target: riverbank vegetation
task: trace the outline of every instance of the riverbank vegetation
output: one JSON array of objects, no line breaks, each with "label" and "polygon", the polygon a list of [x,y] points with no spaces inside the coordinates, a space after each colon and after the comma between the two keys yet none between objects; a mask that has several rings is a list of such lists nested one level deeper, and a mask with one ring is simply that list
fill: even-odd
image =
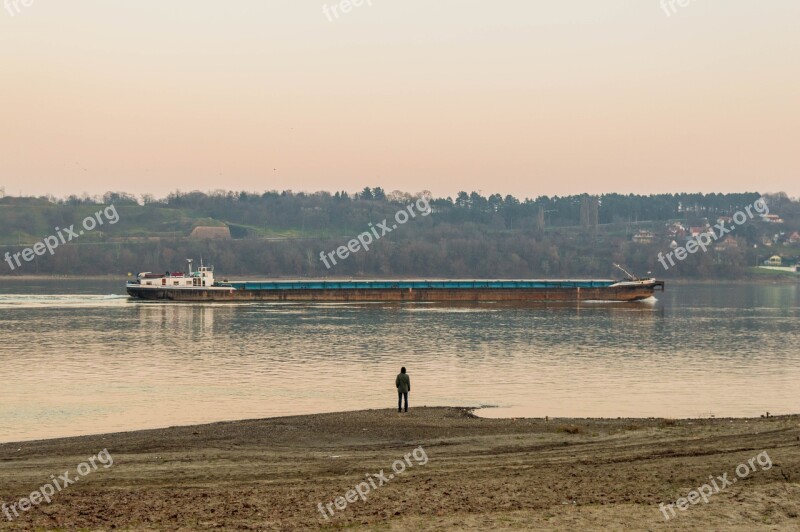
[{"label": "riverbank vegetation", "polygon": [[260,193],[226,191],[175,193],[160,199],[147,195],[136,197],[123,193],[108,193],[103,197],[34,198],[0,197],[0,254],[17,252],[53,233],[55,228],[76,225],[103,206],[114,204],[120,216],[118,223],[97,228],[75,242],[59,247],[53,255],[40,256],[13,271],[0,262],[0,275],[96,275],[181,269],[185,258],[201,258],[216,266],[221,275],[304,276],[356,276],[495,277],[619,277],[611,265],[617,261],[642,276],[649,271],[664,278],[743,278],[752,274],[751,268],[776,254],[792,265],[800,254],[800,242],[791,238],[800,228],[800,202],[780,193],[766,196],[771,213],[781,216],[778,223],[756,219],[741,225],[705,253],[697,252],[666,272],[658,261],[658,254],[686,241],[698,228],[705,230],[755,202],[761,195],[755,192],[735,194],[583,195],[521,199],[508,195],[459,192],[455,197],[430,198],[433,215],[416,217],[375,242],[368,252],[362,250],[328,270],[319,259],[320,252],[347,245],[348,241],[386,219],[391,221],[396,213],[425,193],[390,192],[368,187],[357,193],[271,191]]}]

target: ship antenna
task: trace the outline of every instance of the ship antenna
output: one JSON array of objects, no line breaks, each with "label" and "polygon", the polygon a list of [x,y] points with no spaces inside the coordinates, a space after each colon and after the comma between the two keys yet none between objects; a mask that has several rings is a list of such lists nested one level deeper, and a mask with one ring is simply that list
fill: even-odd
[{"label": "ship antenna", "polygon": [[616,263],[613,263],[614,266],[622,271],[632,280],[637,280],[636,276],[635,276],[623,268],[623,267]]}]

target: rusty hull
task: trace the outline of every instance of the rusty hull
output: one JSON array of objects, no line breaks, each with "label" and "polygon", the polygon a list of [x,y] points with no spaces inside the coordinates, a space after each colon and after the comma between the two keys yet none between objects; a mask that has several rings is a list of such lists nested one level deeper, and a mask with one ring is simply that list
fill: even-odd
[{"label": "rusty hull", "polygon": [[262,290],[178,289],[128,287],[127,292],[133,297],[150,300],[184,301],[189,302],[207,301],[226,302],[252,301],[283,302],[491,302],[514,301],[549,302],[594,301],[635,301],[652,297],[656,286],[663,288],[663,281],[650,285],[586,288],[570,288],[526,289],[520,288],[506,289],[502,288],[482,289],[441,289],[437,288],[409,289],[308,289]]}]

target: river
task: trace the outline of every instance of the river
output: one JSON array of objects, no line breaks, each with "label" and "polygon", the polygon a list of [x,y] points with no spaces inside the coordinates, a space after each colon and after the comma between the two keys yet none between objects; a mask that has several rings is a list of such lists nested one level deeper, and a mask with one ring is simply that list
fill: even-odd
[{"label": "river", "polygon": [[0,438],[2,442],[250,418],[396,406],[394,379],[401,365],[407,367],[412,380],[411,406],[461,405],[493,407],[478,411],[482,416],[589,417],[737,417],[800,412],[800,291],[797,284],[669,284],[658,300],[640,303],[505,306],[490,304],[467,306],[404,304],[274,304],[270,303],[180,304],[132,301],[124,295],[124,280],[0,280]]}]

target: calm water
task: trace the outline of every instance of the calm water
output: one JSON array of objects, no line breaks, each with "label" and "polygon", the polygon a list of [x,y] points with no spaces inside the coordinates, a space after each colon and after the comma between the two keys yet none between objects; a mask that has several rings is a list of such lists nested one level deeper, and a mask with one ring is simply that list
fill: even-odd
[{"label": "calm water", "polygon": [[480,411],[487,416],[634,416],[638,417],[755,416],[767,411],[778,413],[800,412],[800,290],[797,285],[704,284],[668,286],[657,302],[633,304],[584,304],[580,306],[529,307],[348,304],[167,304],[129,301],[119,281],[0,281],[0,442],[246,418],[394,406],[394,379],[400,365],[406,365],[412,378],[411,405],[491,405],[499,407]]}]

